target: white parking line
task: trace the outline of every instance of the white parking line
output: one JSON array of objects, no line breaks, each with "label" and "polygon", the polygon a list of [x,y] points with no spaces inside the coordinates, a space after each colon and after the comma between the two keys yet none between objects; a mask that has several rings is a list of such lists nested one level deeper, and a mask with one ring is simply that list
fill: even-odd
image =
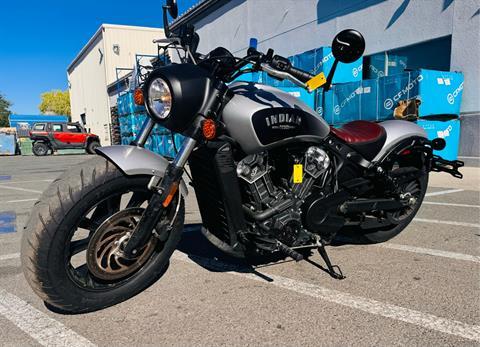
[{"label": "white parking line", "polygon": [[423,204],[435,205],[448,206],[458,207],[475,208],[480,208],[480,205],[459,204],[455,203],[434,202],[427,201],[423,201],[422,205]]},{"label": "white parking line", "polygon": [[28,189],[16,187],[12,187],[3,185],[0,185],[0,189],[6,189],[22,191],[29,192],[37,193],[41,194],[43,192],[36,190]]},{"label": "white parking line", "polygon": [[12,259],[16,259],[20,257],[20,253],[14,253],[10,254],[0,255],[0,261],[8,260]]},{"label": "white parking line", "polygon": [[435,192],[426,193],[425,196],[426,197],[442,195],[447,194],[459,192],[465,191],[462,189],[449,189],[451,190],[447,190]]},{"label": "white parking line", "polygon": [[16,181],[9,181],[6,183],[4,183],[0,184],[0,186],[8,185],[12,184],[27,183],[44,182],[51,182],[54,180],[52,179],[44,179],[42,180],[34,180]]},{"label": "white parking line", "polygon": [[39,199],[21,199],[19,200],[2,201],[0,201],[0,204],[13,203],[27,202],[32,201],[36,201]]},{"label": "white parking line", "polygon": [[34,339],[43,346],[68,346],[79,347],[87,346],[91,347],[96,346],[84,337],[75,332],[27,303],[16,296],[0,288],[0,314]]},{"label": "white parking line", "polygon": [[[267,282],[272,285],[316,298],[372,314],[385,317],[419,326],[428,329],[444,333],[458,336],[463,338],[480,342],[480,326],[476,325],[472,325],[457,321],[439,317],[433,315],[387,303],[382,302],[318,286],[313,284],[297,281],[292,279],[270,274],[265,274],[273,280],[273,282]],[[194,264],[197,262],[208,268],[224,271],[234,275],[265,283],[264,279],[250,272],[246,268],[225,263],[201,257],[195,257],[195,261],[189,259],[187,255],[177,251],[172,258]]]},{"label": "white parking line", "polygon": [[421,254],[436,256],[440,257],[444,257],[457,260],[469,261],[477,263],[480,263],[480,256],[469,255],[460,253],[451,252],[440,250],[417,247],[398,244],[390,243],[385,243],[381,244],[374,245],[378,247],[391,249],[410,252]]},{"label": "white parking line", "polygon": [[415,218],[414,217],[413,222],[420,222],[436,224],[442,224],[458,226],[471,227],[476,228],[480,228],[480,224],[474,223],[458,222],[454,221],[436,220],[420,218]]}]

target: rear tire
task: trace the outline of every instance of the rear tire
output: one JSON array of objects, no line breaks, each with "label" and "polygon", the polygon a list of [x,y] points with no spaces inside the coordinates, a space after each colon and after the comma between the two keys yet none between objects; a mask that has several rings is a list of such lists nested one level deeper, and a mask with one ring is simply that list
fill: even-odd
[{"label": "rear tire", "polygon": [[[146,188],[149,180],[149,176],[126,176],[114,165],[102,157],[95,157],[69,170],[51,184],[34,207],[22,237],[21,258],[24,275],[32,288],[46,303],[62,312],[79,313],[94,311],[119,303],[137,294],[156,281],[166,270],[169,260],[181,237],[184,220],[184,200],[178,195],[171,204],[178,207],[175,214],[168,214],[174,218],[171,230],[163,234],[164,238],[156,242],[154,251],[137,270],[125,277],[111,282],[99,279],[90,272],[88,266],[79,266],[77,270],[68,255],[73,259],[73,238],[79,230],[89,234],[86,238],[87,245],[98,229],[98,225],[108,218],[107,213],[102,211],[106,209],[110,210],[110,202],[106,197],[115,197],[122,191],[133,192],[131,200],[142,200],[150,191]],[[102,219],[95,223],[95,214],[97,206],[101,206]],[[133,198],[136,191],[140,191],[141,199]],[[89,227],[79,226],[88,219],[90,223]],[[126,211],[118,205],[117,210]],[[98,205],[106,201],[107,205]]]},{"label": "rear tire", "polygon": [[385,242],[393,238],[402,232],[411,222],[413,220],[422,204],[428,185],[428,172],[425,172],[425,175],[418,179],[418,182],[420,190],[415,204],[409,214],[398,223],[393,225],[361,231],[358,227],[345,228],[339,232],[334,240],[333,245],[352,244],[373,244]]},{"label": "rear tire", "polygon": [[46,156],[50,150],[49,146],[43,142],[37,142],[33,145],[32,149],[32,153],[33,152],[35,156]]}]

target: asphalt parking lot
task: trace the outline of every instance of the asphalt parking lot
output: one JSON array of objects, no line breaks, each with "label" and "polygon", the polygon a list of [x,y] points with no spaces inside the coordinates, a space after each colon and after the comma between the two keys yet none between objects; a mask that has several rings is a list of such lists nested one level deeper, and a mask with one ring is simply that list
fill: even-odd
[{"label": "asphalt parking lot", "polygon": [[330,249],[330,255],[334,263],[340,264],[347,278],[341,281],[334,280],[314,265],[323,263],[318,255],[313,256],[312,263],[286,261],[253,268],[224,256],[210,246],[200,233],[198,225],[201,221],[193,194],[188,196],[186,221],[189,225],[164,277],[144,292],[125,302],[102,311],[83,315],[61,315],[49,311],[27,285],[20,268],[19,253],[22,230],[34,202],[51,181],[67,168],[89,158],[82,154],[44,157],[0,157],[0,346],[56,345],[61,346],[293,346],[383,346],[404,345],[427,346],[472,346],[480,344],[480,168],[464,167],[465,180],[459,181],[446,174],[433,174],[425,203],[413,223],[398,237],[383,245],[367,246],[344,246]]}]

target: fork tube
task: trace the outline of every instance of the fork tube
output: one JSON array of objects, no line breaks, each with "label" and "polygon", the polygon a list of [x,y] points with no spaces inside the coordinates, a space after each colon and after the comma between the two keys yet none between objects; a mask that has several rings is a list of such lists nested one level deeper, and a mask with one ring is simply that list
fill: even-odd
[{"label": "fork tube", "polygon": [[142,125],[142,127],[140,131],[135,139],[132,143],[132,145],[135,145],[140,147],[144,147],[145,144],[152,131],[154,126],[155,126],[155,122],[149,117],[147,117],[147,118]]},{"label": "fork tube", "polygon": [[173,164],[176,168],[183,168],[197,142],[194,138],[187,137],[184,141],[179,151],[174,159]]}]

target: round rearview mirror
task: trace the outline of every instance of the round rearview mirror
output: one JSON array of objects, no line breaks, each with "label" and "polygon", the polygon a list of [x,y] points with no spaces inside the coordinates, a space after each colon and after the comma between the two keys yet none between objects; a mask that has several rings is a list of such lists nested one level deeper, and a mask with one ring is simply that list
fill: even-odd
[{"label": "round rearview mirror", "polygon": [[332,52],[334,57],[339,61],[345,63],[350,63],[355,61],[361,57],[364,51],[365,47],[365,41],[361,33],[353,29],[348,29],[342,31],[336,35],[332,43]]},{"label": "round rearview mirror", "polygon": [[166,2],[167,8],[168,6],[168,11],[170,15],[173,19],[176,19],[178,15],[178,10],[177,1],[175,0],[167,0]]}]

